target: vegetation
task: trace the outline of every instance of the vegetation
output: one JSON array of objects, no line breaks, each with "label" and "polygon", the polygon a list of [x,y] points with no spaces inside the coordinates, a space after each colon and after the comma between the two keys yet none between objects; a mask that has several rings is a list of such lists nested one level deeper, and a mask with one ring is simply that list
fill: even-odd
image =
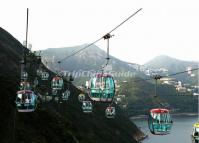
[{"label": "vegetation", "polygon": [[[147,67],[152,69],[156,69],[164,68],[169,70],[167,74],[171,74],[179,72],[185,71],[188,66],[190,66],[193,68],[197,68],[197,62],[191,62],[183,61],[173,58],[166,56],[162,55],[155,58],[142,66],[121,61],[115,57],[111,57],[110,64],[112,68],[111,72],[124,72],[128,71],[132,73],[132,77],[115,77],[116,80],[118,80],[120,85],[119,94],[123,94],[126,95],[126,99],[123,98],[122,103],[120,103],[121,107],[124,105],[128,105],[126,110],[129,116],[143,114],[147,114],[149,109],[162,106],[167,107],[171,109],[176,112],[197,112],[197,102],[196,97],[194,97],[189,93],[180,93],[176,92],[175,87],[167,85],[162,85],[158,84],[157,92],[158,96],[156,99],[154,96],[154,81],[147,81],[133,82],[138,79],[135,77],[140,77],[144,79],[148,78],[140,68]],[[84,70],[88,71],[92,70],[96,71],[103,64],[106,54],[103,50],[94,45],[92,46],[71,58],[63,61],[62,66],[63,70],[69,69],[69,71],[75,71],[77,72],[81,70],[84,71]],[[66,56],[71,54],[72,49],[79,50],[86,45],[80,45],[82,46],[71,47],[56,49],[48,49],[41,52],[44,57],[54,57],[55,61],[63,58]],[[187,73],[181,74],[174,76],[175,81],[180,81],[184,84],[196,85],[197,81],[197,71],[194,71],[195,77],[187,76]],[[76,77],[74,84],[79,85],[85,85],[85,81],[90,79],[88,77]],[[55,64],[50,68],[56,68]],[[67,54],[61,54],[65,52]],[[139,68],[136,70],[136,66]],[[126,80],[128,82],[122,82]]]},{"label": "vegetation", "polygon": [[[37,110],[33,113],[18,113],[14,103],[20,80],[19,76],[20,74],[19,62],[21,59],[24,48],[17,40],[4,30],[0,28],[0,47],[1,51],[0,56],[0,80],[1,78],[0,87],[1,94],[0,97],[0,114],[1,112],[0,121],[0,132],[1,136],[0,141],[2,143],[23,143],[27,142],[36,143],[108,143],[112,142],[117,143],[136,143],[138,139],[139,139],[145,135],[124,115],[122,110],[118,107],[116,107],[117,111],[116,119],[112,120],[105,118],[104,113],[107,104],[99,103],[94,103],[94,113],[90,114],[84,114],[81,110],[81,103],[78,102],[77,97],[79,95],[80,91],[74,86],[70,83],[70,87],[71,95],[66,103],[59,104],[54,101],[46,102],[42,102],[38,105]],[[34,68],[31,71],[30,75],[36,72]],[[31,57],[30,60],[35,61],[35,57]],[[43,90],[41,88],[37,90]]]},{"label": "vegetation", "polygon": [[[164,68],[168,70],[168,74],[171,74],[184,71],[187,70],[187,67],[198,68],[198,63],[193,61],[184,61],[169,57],[169,56],[162,55],[153,59],[144,65],[145,66],[152,69],[157,69]],[[194,71],[195,77],[188,76],[184,76],[188,74],[185,74],[187,73],[174,76],[173,77],[180,81],[184,82],[182,83],[197,84],[197,75],[198,77],[197,71]]]},{"label": "vegetation", "polygon": [[[188,93],[182,95],[176,92],[175,88],[174,86],[158,84],[157,89],[157,97],[154,97],[155,93],[155,84],[140,79],[136,79],[132,78],[127,81],[128,82],[121,83],[121,88],[120,86],[119,94],[123,94],[126,95],[126,99],[127,98],[125,102],[128,101],[127,103],[120,103],[123,104],[128,104],[127,108],[127,112],[129,116],[144,114],[147,114],[150,109],[153,108],[161,107],[168,108],[172,110],[176,113],[189,112],[197,112],[197,97],[194,97]],[[139,81],[140,82],[135,82],[135,81]]]}]

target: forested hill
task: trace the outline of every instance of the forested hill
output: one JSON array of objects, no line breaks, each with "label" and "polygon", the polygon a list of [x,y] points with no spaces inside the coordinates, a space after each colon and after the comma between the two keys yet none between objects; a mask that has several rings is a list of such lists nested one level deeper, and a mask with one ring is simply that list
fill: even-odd
[{"label": "forested hill", "polygon": [[[7,32],[0,27],[0,77],[1,80],[0,85],[0,92],[1,90],[0,99],[0,132],[1,136],[0,141],[2,143],[23,143],[27,142],[34,143],[108,143],[112,142],[117,143],[136,143],[136,140],[142,137],[143,133],[123,114],[121,110],[117,107],[117,115],[115,119],[105,119],[104,112],[106,105],[99,103],[94,103],[94,112],[91,114],[84,114],[81,109],[81,103],[78,102],[77,97],[79,95],[80,91],[70,83],[70,87],[71,95],[69,99],[66,103],[60,104],[53,101],[45,102],[40,101],[39,105],[34,113],[17,113],[15,105],[16,91],[18,90],[18,86],[20,81],[19,63],[21,59],[23,50],[23,46],[12,36]],[[32,60],[33,62],[35,60],[33,55]],[[36,72],[35,70],[30,72]],[[51,77],[53,74],[51,72]]]},{"label": "forested hill", "polygon": [[155,93],[155,84],[153,80],[148,81],[142,80],[139,78],[132,78],[124,82],[119,85],[121,86],[119,92],[120,95],[126,95],[126,98],[119,104],[124,104],[128,105],[126,110],[129,116],[142,115],[144,114],[147,115],[150,109],[155,108],[161,107],[171,109],[172,113],[197,113],[198,107],[197,108],[198,97],[196,96],[192,96],[191,93],[187,92],[182,94],[182,93],[177,92],[174,86],[165,84],[160,84],[160,81],[158,81],[157,90],[157,97],[154,97]]}]

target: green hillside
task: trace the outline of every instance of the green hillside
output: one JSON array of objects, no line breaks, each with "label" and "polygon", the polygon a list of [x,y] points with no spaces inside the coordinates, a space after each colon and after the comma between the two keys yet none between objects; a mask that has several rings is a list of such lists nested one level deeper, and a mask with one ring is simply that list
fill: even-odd
[{"label": "green hillside", "polygon": [[[23,48],[21,44],[17,40],[4,30],[0,27],[0,62],[1,60],[0,76],[1,80],[0,85],[0,89],[1,93],[0,98],[0,114],[1,112],[0,121],[0,131],[1,135],[0,142],[3,143],[23,143],[27,142],[36,143],[108,143],[112,142],[117,143],[136,143],[138,139],[142,138],[144,135],[123,113],[117,106],[117,115],[115,120],[110,120],[105,118],[104,113],[105,108],[107,104],[105,105],[101,103],[94,103],[94,112],[91,114],[84,114],[81,110],[81,104],[77,100],[77,96],[79,95],[80,91],[74,86],[70,83],[70,87],[71,95],[68,102],[61,104],[59,104],[53,101],[47,102],[43,102],[41,99],[36,111],[33,113],[20,113],[16,112],[16,108],[14,103],[20,80],[19,79],[19,61],[21,60]],[[34,75],[36,69],[30,68],[31,64],[28,65],[29,69],[30,75]],[[36,60],[34,56],[30,56],[29,60],[33,62]],[[42,88],[39,88],[38,91],[41,92]],[[65,81],[65,85],[66,83],[69,81]],[[51,77],[53,74],[51,72]]]},{"label": "green hillside", "polygon": [[[91,46],[77,54],[71,57],[66,59],[61,62],[60,66],[63,71],[70,72],[75,78],[74,84],[77,85],[85,85],[85,81],[89,80],[91,74],[97,72],[101,72],[100,68],[106,64],[106,52],[101,49],[95,45],[91,45]],[[142,73],[138,72],[135,67],[139,66],[139,65],[122,61],[112,56],[110,56],[110,60],[108,66],[107,72],[109,72],[113,75],[115,75],[115,79],[118,80],[125,80],[129,78],[129,76],[125,77],[126,76],[119,76],[123,74],[124,74],[132,76],[130,77],[137,76],[144,77],[146,76]],[[44,60],[48,62],[48,65],[50,69],[56,71],[59,67],[57,61],[61,60],[75,52],[85,47],[88,44],[86,44],[77,46],[72,47],[56,48],[51,48],[41,51],[41,54]]]},{"label": "green hillside", "polygon": [[197,112],[197,97],[193,97],[190,93],[181,94],[177,92],[174,86],[159,84],[158,83],[157,90],[157,97],[154,97],[155,93],[155,84],[151,82],[140,80],[139,78],[135,79],[134,78],[127,80],[127,82],[121,84],[119,92],[119,94],[124,95],[126,95],[126,99],[125,102],[127,103],[119,103],[122,104],[128,104],[127,109],[127,113],[131,116],[145,114],[147,114],[150,109],[160,107],[168,108],[175,111],[173,112],[175,113],[192,112]]}]

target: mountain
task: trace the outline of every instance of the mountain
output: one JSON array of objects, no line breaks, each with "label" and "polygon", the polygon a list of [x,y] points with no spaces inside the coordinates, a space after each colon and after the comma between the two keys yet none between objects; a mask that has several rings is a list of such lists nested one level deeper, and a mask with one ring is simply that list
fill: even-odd
[{"label": "mountain", "polygon": [[[80,91],[68,81],[63,81],[70,86],[71,95],[67,103],[59,104],[54,101],[44,102],[40,101],[36,111],[33,113],[18,113],[14,103],[20,80],[20,72],[19,63],[22,57],[22,53],[25,49],[14,37],[0,27],[0,51],[1,49],[0,58],[0,80],[1,78],[0,87],[1,94],[0,97],[0,132],[1,136],[0,141],[2,143],[23,143],[25,142],[44,143],[108,143],[112,142],[119,143],[136,143],[138,139],[142,138],[144,135],[124,114],[120,108],[116,106],[117,112],[117,117],[113,120],[105,119],[104,112],[107,104],[98,103],[94,103],[94,112],[91,114],[84,114],[81,110],[81,103],[79,103],[77,98],[80,93]],[[31,62],[27,67],[29,70],[30,75],[36,72],[36,68],[30,68],[37,58],[33,55],[27,59]],[[42,87],[39,87],[38,92],[42,92]],[[51,77],[55,74],[49,71]]]},{"label": "mountain", "polygon": [[[99,70],[102,66],[106,64],[106,52],[101,49],[95,45],[93,45],[82,51],[79,53],[74,55],[69,58],[62,61],[61,66],[64,70],[71,70],[69,71],[78,70]],[[75,52],[83,48],[89,44],[85,44],[83,45],[71,47],[59,48],[51,48],[41,51],[41,54],[44,59],[50,63],[53,62],[52,66],[54,67],[52,68],[58,68],[58,64],[55,62],[61,60]],[[112,56],[110,56],[110,59],[109,64],[112,68],[113,71],[125,71],[134,70],[136,69],[132,68],[133,64],[135,66],[137,65],[132,63],[131,64],[120,60]],[[48,65],[51,66],[51,65],[52,64]]]},{"label": "mountain", "polygon": [[[0,37],[0,45],[1,49],[0,56],[0,70],[1,68],[0,74],[4,73],[5,72],[16,72],[16,69],[18,69],[18,64],[16,64],[16,61],[20,62],[18,61],[20,60],[23,50],[23,48],[21,44],[11,35],[3,29],[0,26],[0,32],[1,30]],[[12,56],[13,56],[12,59],[8,59]]]},{"label": "mountain", "polygon": [[[142,66],[146,67],[144,68],[150,68],[148,69],[154,70],[156,71],[160,69],[164,69],[169,70],[165,73],[167,74],[171,74],[180,72],[185,71],[186,71],[188,67],[191,67],[193,69],[198,68],[198,63],[193,61],[185,61],[177,59],[164,55],[161,55],[156,57]],[[181,81],[184,83],[193,84],[197,84],[197,75],[198,77],[197,71],[193,71],[194,76],[191,76],[186,73],[173,76],[176,80]]]},{"label": "mountain", "polygon": [[177,72],[184,71],[188,68],[187,67],[191,66],[192,68],[196,68],[198,67],[198,63],[193,61],[187,61],[179,60],[165,55],[162,55],[158,56],[151,60],[145,64],[143,65],[149,68],[155,69],[164,68],[168,70],[168,71],[173,73]]},{"label": "mountain", "polygon": [[[83,45],[71,47],[57,48],[51,48],[41,51],[41,55],[44,60],[44,64],[46,60],[49,68],[54,71],[59,70],[60,67],[62,71],[68,72],[71,73],[76,80],[74,82],[75,85],[84,85],[86,80],[89,80],[90,76],[94,73],[97,72],[101,72],[101,67],[105,65],[106,63],[106,56],[107,56],[106,52],[101,49],[95,45],[92,45],[79,53],[69,57],[69,58],[66,59],[64,58],[72,54],[88,45],[89,44],[85,44]],[[110,56],[110,60],[108,65],[106,69],[105,67],[105,72],[109,72],[113,75],[115,79],[120,80],[125,80],[131,77],[135,76],[139,76],[146,77],[141,73],[136,70],[139,66],[138,64],[130,63],[122,61],[112,56]],[[62,60],[62,61],[59,68],[59,66],[56,62],[60,60]]]}]

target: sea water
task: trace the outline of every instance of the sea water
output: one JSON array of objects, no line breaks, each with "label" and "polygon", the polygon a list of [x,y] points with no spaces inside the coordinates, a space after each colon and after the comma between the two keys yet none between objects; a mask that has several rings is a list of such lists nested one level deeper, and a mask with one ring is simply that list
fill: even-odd
[{"label": "sea water", "polygon": [[148,128],[148,123],[146,118],[136,119],[132,119],[132,120],[144,133],[148,135],[148,138],[141,142],[144,143],[192,143],[191,139],[191,135],[194,123],[198,121],[197,116],[172,116],[173,122],[172,130],[171,130],[170,134],[161,136],[159,135],[155,135],[151,134]]}]

